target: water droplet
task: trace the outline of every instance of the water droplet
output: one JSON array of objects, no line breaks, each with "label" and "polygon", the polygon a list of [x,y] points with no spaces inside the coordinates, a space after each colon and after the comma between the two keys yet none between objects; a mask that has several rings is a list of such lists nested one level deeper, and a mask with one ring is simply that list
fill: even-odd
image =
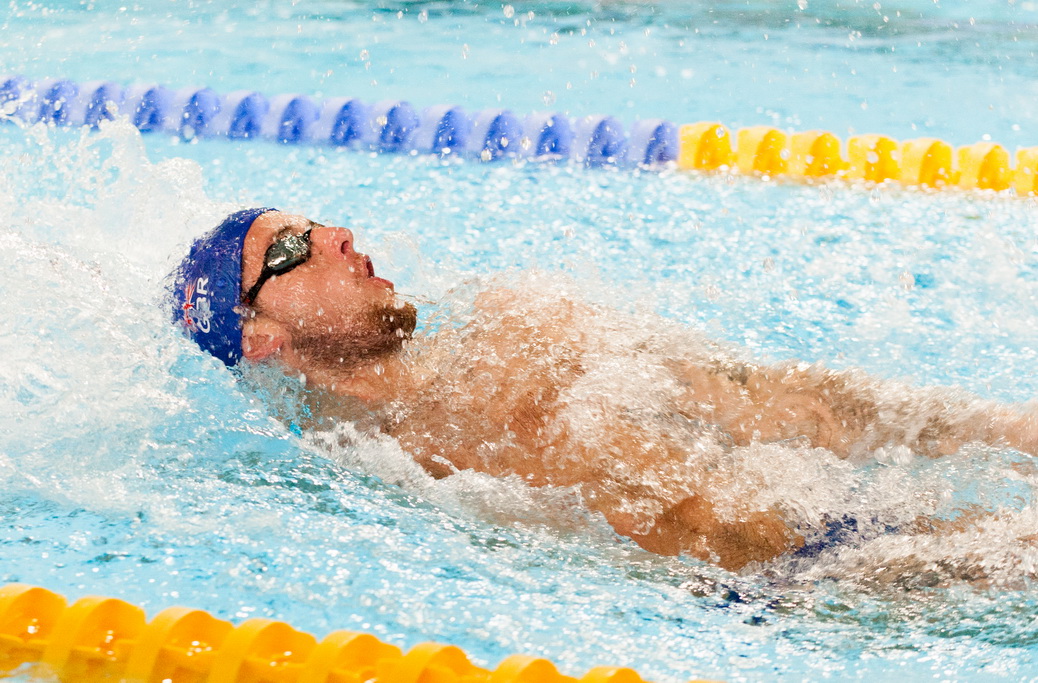
[{"label": "water droplet", "polygon": [[426,23],[428,20],[428,12],[425,10],[421,10],[418,15],[418,19],[419,23]]},{"label": "water droplet", "polygon": [[553,105],[556,101],[556,95],[551,91],[549,90],[544,92],[542,99],[545,105],[549,106]]},{"label": "water droplet", "polygon": [[552,33],[550,37],[549,38],[549,44],[552,45],[557,45],[559,42],[559,37],[558,33]]},{"label": "water droplet", "polygon": [[513,6],[509,4],[503,7],[503,13],[506,18],[513,18],[515,14],[515,10]]},{"label": "water droplet", "polygon": [[362,62],[369,59],[369,51],[366,49],[362,49],[359,54],[359,58]]},{"label": "water droplet", "polygon": [[797,4],[798,8],[802,11],[806,10],[808,7],[808,0],[798,0]]}]

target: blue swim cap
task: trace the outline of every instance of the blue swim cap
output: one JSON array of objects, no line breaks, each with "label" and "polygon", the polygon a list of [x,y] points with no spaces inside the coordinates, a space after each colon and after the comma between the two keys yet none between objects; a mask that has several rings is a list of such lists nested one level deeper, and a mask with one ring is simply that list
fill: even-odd
[{"label": "blue swim cap", "polygon": [[193,243],[189,253],[173,273],[173,318],[199,346],[229,366],[235,365],[241,357],[241,277],[243,244],[248,231],[255,219],[267,212],[277,210],[272,208],[253,208],[232,213],[219,225]]}]

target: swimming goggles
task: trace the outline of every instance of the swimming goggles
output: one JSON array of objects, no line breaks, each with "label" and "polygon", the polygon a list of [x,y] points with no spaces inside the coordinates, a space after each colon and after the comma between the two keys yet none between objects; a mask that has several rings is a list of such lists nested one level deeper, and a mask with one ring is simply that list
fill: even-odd
[{"label": "swimming goggles", "polygon": [[264,257],[263,267],[259,276],[255,283],[242,298],[243,303],[248,306],[252,305],[265,282],[271,277],[281,275],[306,262],[311,257],[311,229],[301,234],[288,234],[274,241],[268,248]]}]

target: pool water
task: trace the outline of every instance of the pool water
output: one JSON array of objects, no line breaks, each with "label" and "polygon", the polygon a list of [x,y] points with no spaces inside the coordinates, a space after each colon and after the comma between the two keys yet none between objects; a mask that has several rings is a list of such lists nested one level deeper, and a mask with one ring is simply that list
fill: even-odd
[{"label": "pool water", "polygon": [[[393,442],[342,425],[297,436],[274,416],[293,411],[296,387],[258,370],[240,381],[178,336],[164,311],[165,277],[191,240],[239,203],[272,205],[352,227],[378,268],[430,316],[459,309],[488,283],[517,284],[535,296],[561,289],[675,338],[704,334],[757,359],[817,361],[919,386],[946,385],[1006,403],[1032,400],[1038,332],[1038,210],[1033,199],[690,174],[581,169],[572,165],[488,164],[221,140],[188,143],[115,124],[96,132],[0,127],[0,242],[7,254],[0,298],[7,305],[0,371],[0,580],[35,583],[70,596],[112,594],[156,611],[173,604],[197,605],[228,619],[273,616],[319,636],[337,627],[368,631],[405,648],[427,639],[456,644],[485,667],[516,651],[547,657],[572,676],[600,664],[626,665],[655,681],[834,678],[1030,679],[1038,677],[1034,534],[1038,477],[1028,456],[974,445],[940,461],[884,452],[868,463],[850,463],[792,444],[733,450],[730,468],[807,517],[856,515],[868,532],[812,559],[785,559],[736,575],[690,560],[652,556],[616,535],[563,490],[540,490],[468,473],[433,482]],[[988,136],[1009,146],[1038,144],[1031,72],[1038,8],[1029,3],[811,3],[621,4],[284,3],[157,5],[15,2],[7,6],[0,52],[6,70],[26,75],[255,89],[467,106],[614,114],[626,123],[648,117],[890,134],[901,139],[928,134],[960,145]],[[998,513],[950,537],[918,537],[886,527],[922,514],[954,519],[972,506]]]}]

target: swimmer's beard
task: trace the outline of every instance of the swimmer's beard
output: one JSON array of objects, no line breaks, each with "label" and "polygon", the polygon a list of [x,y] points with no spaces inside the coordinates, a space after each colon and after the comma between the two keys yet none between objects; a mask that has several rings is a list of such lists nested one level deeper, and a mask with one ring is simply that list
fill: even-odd
[{"label": "swimmer's beard", "polygon": [[417,310],[412,304],[404,302],[373,306],[365,316],[357,331],[331,331],[325,330],[310,332],[301,336],[297,335],[294,341],[298,354],[310,364],[334,372],[348,371],[358,366],[372,362],[398,352],[406,341],[410,339],[417,324]]}]

